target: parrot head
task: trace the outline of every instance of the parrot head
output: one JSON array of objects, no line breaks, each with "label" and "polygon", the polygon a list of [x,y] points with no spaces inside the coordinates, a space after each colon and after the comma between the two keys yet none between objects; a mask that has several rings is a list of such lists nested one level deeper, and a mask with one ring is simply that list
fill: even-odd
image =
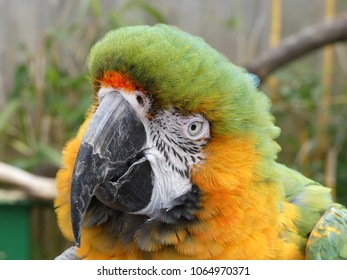
[{"label": "parrot head", "polygon": [[118,73],[108,73],[111,84],[103,85],[98,91],[98,98],[99,104],[83,137],[76,160],[72,180],[71,192],[72,222],[76,244],[79,244],[82,221],[93,197],[111,209],[128,213],[147,215],[150,219],[156,218],[164,210],[171,209],[180,204],[183,197],[193,190],[190,177],[193,167],[201,162],[204,157],[203,149],[210,138],[210,127],[208,119],[199,113],[184,113],[172,106],[159,111],[153,111],[151,99],[148,94],[141,90],[120,88],[118,84],[113,84],[114,75],[118,78]]},{"label": "parrot head", "polygon": [[[273,140],[280,132],[273,124],[273,118],[269,112],[269,100],[254,86],[254,76],[250,76],[244,69],[234,65],[200,38],[188,34],[175,27],[164,25],[125,27],[110,32],[92,48],[89,58],[89,68],[94,94],[94,102],[76,139],[78,148],[71,160],[73,167],[67,180],[71,186],[70,197],[70,216],[75,243],[80,246],[83,239],[83,228],[108,226],[107,232],[111,235],[122,234],[127,240],[129,220],[142,217],[135,230],[157,221],[167,225],[192,226],[219,213],[228,213],[232,210],[243,212],[242,206],[248,207],[247,200],[241,201],[240,196],[256,197],[260,190],[255,187],[249,192],[242,187],[270,180],[267,172],[276,156],[279,147]],[[232,238],[221,232],[224,239]]]}]

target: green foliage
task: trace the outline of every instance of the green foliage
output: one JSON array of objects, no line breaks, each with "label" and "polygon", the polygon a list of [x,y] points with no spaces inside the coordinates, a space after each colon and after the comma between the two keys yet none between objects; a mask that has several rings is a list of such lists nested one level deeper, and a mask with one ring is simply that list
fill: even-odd
[{"label": "green foliage", "polygon": [[133,11],[135,9],[134,8],[140,11],[145,13],[156,23],[167,23],[166,19],[160,11],[153,6],[149,4],[148,5],[148,1],[140,0],[132,0],[127,3],[124,6],[122,10],[125,13],[129,11]]},{"label": "green foliage", "polygon": [[228,19],[225,24],[226,24],[226,27],[230,29],[233,29],[237,27],[239,23],[239,19],[235,17],[232,17]]},{"label": "green foliage", "polygon": [[[61,164],[61,151],[65,142],[74,135],[83,121],[85,112],[91,101],[91,87],[86,72],[86,59],[91,47],[106,31],[126,25],[166,22],[164,15],[146,1],[138,0],[125,1],[123,5],[115,9],[107,9],[102,1],[94,0],[85,0],[77,3],[73,10],[78,12],[67,22],[63,16],[59,23],[45,34],[40,53],[31,53],[24,47],[20,47],[20,52],[25,55],[25,60],[16,67],[13,83],[13,88],[4,108],[0,113],[0,131],[2,139],[0,146],[0,159],[25,169],[38,172],[49,164],[55,171]],[[131,17],[134,13],[136,17]]]},{"label": "green foliage", "polygon": [[328,127],[326,133],[329,143],[322,158],[317,157],[318,149],[318,133],[320,124],[318,116],[321,109],[323,87],[321,79],[321,71],[312,71],[311,58],[306,58],[294,63],[283,69],[276,72],[276,76],[279,81],[279,101],[273,105],[273,112],[276,118],[276,125],[283,129],[278,141],[283,149],[279,156],[279,161],[284,163],[302,172],[311,178],[325,185],[326,170],[327,166],[327,153],[333,149],[336,149],[338,155],[334,163],[336,166],[336,198],[340,203],[347,204],[347,177],[345,171],[347,167],[347,154],[343,151],[347,151],[347,124],[345,120],[347,119],[347,112],[345,108],[347,103],[347,88],[345,88],[343,93],[337,92],[333,86],[329,114]]}]

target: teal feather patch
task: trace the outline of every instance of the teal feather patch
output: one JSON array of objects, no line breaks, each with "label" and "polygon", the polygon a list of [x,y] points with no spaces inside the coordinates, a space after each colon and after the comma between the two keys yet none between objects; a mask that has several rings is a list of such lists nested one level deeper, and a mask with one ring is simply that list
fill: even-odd
[{"label": "teal feather patch", "polygon": [[252,82],[252,83],[255,88],[258,88],[260,84],[260,80],[258,76],[254,74],[250,73],[248,73],[248,76]]},{"label": "teal feather patch", "polygon": [[338,205],[335,205],[340,208],[333,207],[326,212],[318,222],[314,228],[311,233],[307,244],[306,253],[306,259],[321,259],[331,260],[342,259],[347,260],[347,209],[344,208]]}]

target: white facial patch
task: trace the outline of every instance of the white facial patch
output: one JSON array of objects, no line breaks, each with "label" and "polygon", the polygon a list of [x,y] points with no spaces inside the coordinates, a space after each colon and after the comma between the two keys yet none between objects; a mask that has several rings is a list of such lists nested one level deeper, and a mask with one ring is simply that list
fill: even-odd
[{"label": "white facial patch", "polygon": [[209,124],[207,120],[198,114],[190,116],[183,116],[175,110],[164,110],[156,114],[156,115],[149,123],[147,135],[147,148],[143,151],[145,156],[149,161],[153,170],[154,180],[153,184],[154,186],[151,201],[147,207],[137,214],[145,214],[151,217],[155,217],[159,210],[172,208],[176,198],[185,194],[191,190],[192,186],[190,177],[191,169],[194,165],[202,162],[204,158],[203,149],[207,142],[210,136]]},{"label": "white facial patch", "polygon": [[155,217],[159,210],[164,209],[169,209],[176,205],[173,204],[174,199],[186,193],[191,189],[192,185],[188,178],[177,175],[168,164],[160,153],[156,148],[151,148],[144,151],[145,156],[149,161],[151,165],[154,177],[152,197],[150,202],[147,207],[136,213],[139,214],[145,214],[153,218]]}]

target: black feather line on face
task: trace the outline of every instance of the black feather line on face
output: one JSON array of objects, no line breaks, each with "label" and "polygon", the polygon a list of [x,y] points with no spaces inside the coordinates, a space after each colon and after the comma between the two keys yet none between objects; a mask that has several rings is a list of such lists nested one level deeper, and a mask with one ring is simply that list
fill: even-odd
[{"label": "black feather line on face", "polygon": [[[171,111],[164,111],[158,112],[157,116],[151,119],[149,130],[151,139],[157,149],[163,156],[167,164],[173,172],[177,173],[180,177],[188,179],[190,178],[190,172],[192,164],[196,164],[198,161],[202,161],[202,157],[200,157],[203,149],[208,141],[205,139],[200,139],[196,141],[193,141],[183,136],[181,131],[183,123],[181,122],[182,114],[178,113],[177,110],[169,110]],[[173,116],[171,124],[165,120],[165,115],[169,112]],[[177,165],[176,162],[180,162]]]}]

